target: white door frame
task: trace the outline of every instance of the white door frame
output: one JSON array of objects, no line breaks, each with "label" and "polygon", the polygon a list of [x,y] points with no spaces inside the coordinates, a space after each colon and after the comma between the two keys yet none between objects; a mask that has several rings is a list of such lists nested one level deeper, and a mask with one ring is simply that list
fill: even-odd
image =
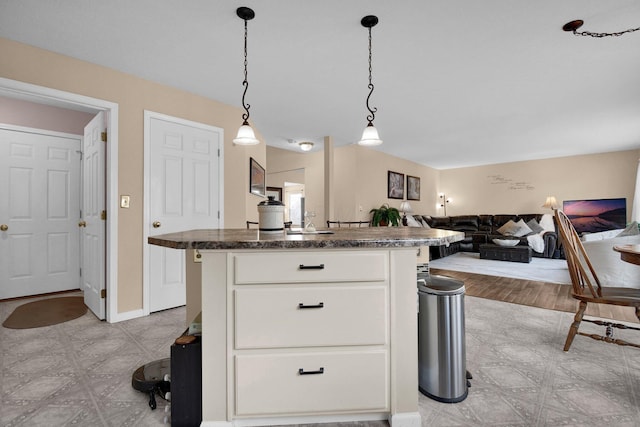
[{"label": "white door frame", "polygon": [[104,111],[107,116],[107,133],[109,138],[106,149],[107,164],[106,169],[106,209],[108,213],[106,223],[106,258],[105,262],[107,299],[106,321],[110,323],[117,322],[142,315],[137,312],[119,314],[117,305],[118,275],[117,255],[118,251],[118,113],[118,104],[108,101],[22,82],[0,77],[0,96],[15,97],[22,99],[61,107],[68,106],[80,107],[85,111]]},{"label": "white door frame", "polygon": [[[150,290],[149,279],[149,245],[145,243],[148,241],[149,234],[150,208],[150,184],[149,180],[150,170],[150,142],[151,119],[157,119],[192,127],[213,131],[217,131],[220,129],[213,126],[147,110],[144,110],[144,163],[143,161],[144,179],[143,236],[145,244],[143,246],[143,309],[144,315],[149,315],[150,311],[149,294]],[[219,192],[218,196],[219,216],[219,227],[224,228],[224,140],[221,140],[219,148],[220,152],[218,157],[219,161],[218,180]]]}]

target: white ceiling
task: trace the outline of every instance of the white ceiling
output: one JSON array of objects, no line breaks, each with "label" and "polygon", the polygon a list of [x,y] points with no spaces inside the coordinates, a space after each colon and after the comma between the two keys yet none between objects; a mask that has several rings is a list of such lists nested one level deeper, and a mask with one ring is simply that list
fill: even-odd
[{"label": "white ceiling", "polygon": [[576,18],[585,20],[584,31],[613,32],[640,26],[640,3],[636,0],[428,0],[241,0],[109,0],[0,0],[0,36],[105,66],[240,107],[243,75],[243,21],[234,14],[239,5],[253,8],[257,17],[249,23],[249,86],[247,97],[253,122],[271,146],[291,147],[287,140],[312,140],[321,148],[324,135],[331,135],[338,146],[355,143],[366,124],[365,100],[368,93],[367,30],[359,24],[362,17],[374,13],[381,21],[373,30],[373,93],[370,104],[378,108],[375,123],[385,143],[377,150],[439,169],[640,148],[640,32],[605,38],[578,37],[560,30],[563,24]]}]

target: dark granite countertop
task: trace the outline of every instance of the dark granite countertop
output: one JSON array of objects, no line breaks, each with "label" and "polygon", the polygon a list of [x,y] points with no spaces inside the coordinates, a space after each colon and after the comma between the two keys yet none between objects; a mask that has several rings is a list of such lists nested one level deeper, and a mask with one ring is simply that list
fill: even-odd
[{"label": "dark granite countertop", "polygon": [[325,248],[381,248],[431,246],[441,245],[458,241],[464,239],[464,233],[460,232],[437,229],[428,229],[409,227],[367,227],[363,228],[339,228],[331,229],[332,234],[265,234],[256,229],[208,229],[192,230],[148,237],[149,244],[178,249],[199,249],[226,250],[249,249],[302,249]]}]

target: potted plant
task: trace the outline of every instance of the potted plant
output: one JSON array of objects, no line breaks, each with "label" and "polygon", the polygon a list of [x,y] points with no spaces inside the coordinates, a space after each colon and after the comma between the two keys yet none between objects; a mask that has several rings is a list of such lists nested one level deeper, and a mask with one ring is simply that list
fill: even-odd
[{"label": "potted plant", "polygon": [[401,218],[399,210],[397,208],[391,207],[387,204],[383,204],[378,208],[374,208],[370,210],[370,214],[373,214],[372,219],[372,226],[387,226],[390,224],[394,226],[398,226],[400,222]]}]

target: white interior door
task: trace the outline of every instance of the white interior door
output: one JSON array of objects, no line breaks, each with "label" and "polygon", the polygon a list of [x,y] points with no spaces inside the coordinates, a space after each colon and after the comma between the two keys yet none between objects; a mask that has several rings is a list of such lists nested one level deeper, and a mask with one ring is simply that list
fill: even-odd
[{"label": "white interior door", "polygon": [[1,128],[0,133],[0,299],[76,289],[80,288],[79,247],[79,234],[78,230],[80,187],[80,138],[56,133],[45,134],[38,131]]},{"label": "white interior door", "polygon": [[82,261],[82,287],[85,305],[100,319],[105,319],[106,303],[104,292],[106,283],[105,266],[105,241],[106,219],[105,176],[105,144],[102,140],[101,135],[105,131],[104,114],[100,111],[84,129],[82,171],[83,176],[82,187],[82,219],[81,223]]},{"label": "white interior door", "polygon": [[[148,235],[155,235],[200,228],[218,228],[220,223],[219,215],[221,190],[221,159],[219,155],[223,138],[223,129],[214,128],[164,116],[151,116],[149,123],[149,212]],[[184,251],[164,248],[156,246],[149,246],[149,273],[149,311],[153,312],[186,304],[185,267]]]}]

